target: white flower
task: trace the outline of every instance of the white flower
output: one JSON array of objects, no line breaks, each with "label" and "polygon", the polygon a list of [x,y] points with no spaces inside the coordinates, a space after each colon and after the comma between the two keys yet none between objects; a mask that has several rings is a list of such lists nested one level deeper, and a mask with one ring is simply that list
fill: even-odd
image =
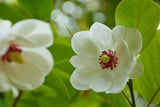
[{"label": "white flower", "polygon": [[142,74],[143,72],[143,64],[140,62],[135,60],[137,55],[141,50],[142,46],[142,42],[141,33],[135,28],[126,28],[122,26],[117,26],[112,30],[111,30],[106,26],[102,24],[98,23],[95,23],[91,26],[90,31],[82,31],[77,33],[73,36],[71,44],[73,49],[77,55],[78,56],[73,56],[70,61],[72,65],[76,68],[72,75],[70,80],[72,85],[77,89],[80,90],[85,90],[92,89],[96,92],[101,92],[105,91],[107,93],[116,93],[121,92],[124,88],[129,78],[131,79],[136,78]]},{"label": "white flower", "polygon": [[55,24],[59,27],[56,29],[56,32],[58,32],[59,36],[70,36],[70,33],[68,32],[68,28],[71,32],[72,33],[74,33],[78,31],[78,26],[75,18],[72,17],[67,15],[68,14],[63,13],[62,11],[58,9],[54,9],[51,14],[51,19],[55,22],[57,23]]},{"label": "white flower", "polygon": [[6,92],[10,90],[12,90],[14,95],[16,96],[17,94],[17,89],[24,90],[30,90],[34,89],[38,87],[43,83],[44,79],[45,76],[49,73],[52,68],[53,64],[53,60],[52,56],[48,50],[46,48],[51,45],[53,44],[53,36],[50,27],[48,23],[37,20],[31,19],[27,20],[24,20],[19,22],[12,26],[10,21],[0,20],[0,92]]}]

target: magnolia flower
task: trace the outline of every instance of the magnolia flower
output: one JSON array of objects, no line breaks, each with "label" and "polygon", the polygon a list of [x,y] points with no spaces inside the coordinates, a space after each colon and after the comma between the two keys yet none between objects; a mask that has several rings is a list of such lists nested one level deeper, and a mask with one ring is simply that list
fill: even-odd
[{"label": "magnolia flower", "polygon": [[143,70],[143,64],[135,59],[137,55],[141,50],[142,46],[142,42],[141,33],[135,28],[126,28],[123,26],[117,26],[112,30],[111,30],[106,26],[102,24],[98,23],[95,23],[91,26],[90,31],[82,31],[75,34],[72,39],[71,44],[74,51],[77,55],[72,57],[70,61],[72,65],[76,68],[72,75],[70,80],[73,87],[79,90],[85,90],[92,89],[96,92],[101,92],[105,91],[107,93],[116,93],[121,92],[124,88],[128,79],[131,79],[139,77],[142,74]]},{"label": "magnolia flower", "polygon": [[12,90],[15,97],[18,93],[17,94],[17,89],[24,90],[30,90],[34,89],[38,87],[43,83],[44,79],[44,78],[49,72],[52,69],[53,63],[52,55],[50,53],[46,48],[51,45],[53,44],[53,37],[49,24],[38,20],[31,19],[29,20],[24,20],[19,22],[12,26],[10,21],[2,20],[0,20],[0,92],[6,92],[10,90]]}]

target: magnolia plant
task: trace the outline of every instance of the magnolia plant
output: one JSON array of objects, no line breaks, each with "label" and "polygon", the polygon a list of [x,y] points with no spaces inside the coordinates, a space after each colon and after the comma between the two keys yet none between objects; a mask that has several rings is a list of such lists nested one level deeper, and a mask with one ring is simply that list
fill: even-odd
[{"label": "magnolia plant", "polygon": [[[67,2],[64,0],[14,0],[15,2],[7,2],[12,0],[0,0],[0,107],[84,107],[159,107],[160,105],[160,54],[160,23],[160,4],[159,0],[71,0]],[[67,18],[68,26],[65,25],[66,19],[62,12],[58,12],[57,10],[62,10],[70,15]],[[72,34],[72,29],[76,27],[77,33]],[[58,32],[65,28],[66,33]],[[72,19],[78,14],[80,17]],[[59,22],[61,26],[55,22]],[[80,7],[82,10],[78,11]]]}]

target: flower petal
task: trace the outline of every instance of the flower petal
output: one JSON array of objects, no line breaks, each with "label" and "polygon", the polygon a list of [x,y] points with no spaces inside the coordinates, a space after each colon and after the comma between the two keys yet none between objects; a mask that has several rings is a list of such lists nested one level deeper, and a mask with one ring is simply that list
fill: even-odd
[{"label": "flower petal", "polygon": [[92,38],[98,47],[102,50],[107,50],[112,48],[113,46],[113,41],[111,32],[110,28],[109,28],[106,26],[100,23],[97,22],[95,23],[91,26],[90,30],[92,37]]},{"label": "flower petal", "polygon": [[6,30],[10,29],[11,25],[11,22],[7,20],[0,20],[0,32],[3,31],[8,31]]},{"label": "flower petal", "polygon": [[73,56],[70,61],[73,66],[77,68],[96,68],[100,67],[98,59],[96,56],[86,56],[76,55],[78,56]]},{"label": "flower petal", "polygon": [[7,76],[5,72],[4,70],[3,72],[4,65],[5,64],[0,61],[0,69],[1,67],[0,72],[0,92],[7,92],[11,90],[12,90],[13,96],[14,97],[16,98],[18,95],[18,90],[12,85]]},{"label": "flower petal", "polygon": [[130,53],[133,53],[135,55],[141,51],[142,47],[142,40],[141,33],[137,30],[139,29],[133,28],[127,28],[127,34],[125,38],[126,43],[127,42]]},{"label": "flower petal", "polygon": [[8,36],[7,33],[8,35],[8,30],[9,30],[11,26],[11,22],[7,20],[0,20],[0,56],[4,55],[8,49],[9,45],[9,41],[15,39],[13,38]]},{"label": "flower petal", "polygon": [[112,78],[113,76],[112,81],[112,85],[110,89],[105,92],[107,93],[117,93],[121,92],[124,88],[129,78],[129,76],[124,73],[118,71],[116,72],[112,72]]},{"label": "flower petal", "polygon": [[118,58],[118,64],[116,68],[114,68],[114,71],[112,73],[112,85],[110,89],[105,92],[107,93],[117,93],[121,92],[124,88],[129,78],[129,74],[131,71],[134,65],[134,63],[133,56],[129,54],[128,48],[126,42],[122,40],[121,43],[120,41],[116,48],[116,54]]},{"label": "flower petal", "polygon": [[6,63],[5,66],[5,72],[6,72],[8,77],[13,84],[20,89],[25,90],[30,90],[36,88],[42,84],[44,80],[44,77],[49,73],[52,68],[53,64],[53,60],[51,55],[49,51],[46,49],[42,48],[38,48],[33,50],[27,49],[22,49],[22,56],[25,62],[24,64],[20,64],[12,62],[13,63]]},{"label": "flower petal", "polygon": [[[88,69],[84,69],[78,68],[72,73],[71,78],[70,80],[72,85],[73,85],[73,87],[79,90],[86,90],[91,89],[95,90],[93,89],[97,90],[93,87],[97,84],[96,83],[97,80],[98,81],[101,77],[100,76],[101,75],[105,75],[100,73],[102,73],[101,69],[100,71],[97,69],[92,68]],[[100,77],[100,78],[98,78],[97,77],[97,75],[99,75],[98,77]],[[96,79],[96,81],[95,82],[94,80]],[[103,87],[106,88],[106,86]]]},{"label": "flower petal", "polygon": [[98,70],[100,71],[96,73],[94,78],[90,84],[89,87],[95,91],[96,92],[102,92],[107,90],[111,88],[112,81],[112,77],[111,72],[109,72],[102,70]]},{"label": "flower petal", "polygon": [[[16,38],[18,39],[14,42],[17,43],[24,47],[47,47],[51,45],[52,43],[53,45],[53,37],[49,24],[45,22],[38,20],[32,19],[28,19],[30,20],[24,20],[17,23],[13,26],[12,31],[10,35],[18,37]],[[26,42],[27,41],[29,42]]]},{"label": "flower petal", "polygon": [[3,56],[7,51],[9,47],[9,42],[0,42],[0,56]]},{"label": "flower petal", "polygon": [[16,87],[12,86],[11,89],[12,93],[14,98],[17,98],[19,94],[18,88],[17,90]]},{"label": "flower petal", "polygon": [[116,44],[114,44],[116,48],[117,45],[117,43],[118,45],[120,41],[121,42],[124,38],[127,32],[126,33],[126,28],[123,26],[118,26],[114,27],[112,31],[114,43]]},{"label": "flower petal", "polygon": [[122,70],[119,72],[123,72],[129,75],[129,73],[130,73],[132,69],[135,64],[135,62],[132,55],[130,54],[129,53],[127,45],[125,41],[121,41],[121,43],[120,41],[116,48],[116,54],[118,58],[118,62],[117,67],[113,70],[116,72],[120,70]]},{"label": "flower petal", "polygon": [[131,78],[129,79],[134,79],[139,77],[143,74],[144,70],[144,68],[143,64],[139,61],[138,60],[135,66],[129,76]]},{"label": "flower petal", "polygon": [[71,43],[72,47],[74,51],[75,52],[79,55],[88,55],[88,56],[92,55],[96,55],[97,56],[99,51],[98,50],[98,49],[94,43],[91,38],[90,33],[89,31],[83,31],[76,33],[73,37]]},{"label": "flower petal", "polygon": [[[5,71],[0,70],[0,92],[6,92],[10,90],[10,86],[11,86],[8,80],[8,78],[7,78],[5,73],[3,72]],[[2,66],[1,65],[1,67],[2,67]]]},{"label": "flower petal", "polygon": [[108,90],[111,86],[111,82],[112,78],[111,80],[112,77],[111,72],[107,72],[107,71],[105,72],[100,69],[99,70],[97,69],[77,69],[72,73],[71,78],[70,80],[72,85],[73,85],[73,87],[79,90],[85,90],[92,89],[96,92],[102,92]]},{"label": "flower petal", "polygon": [[[78,75],[80,75],[76,69],[72,74],[70,80],[71,83],[73,87],[79,90],[88,90],[89,88],[88,84],[89,84],[87,80],[85,84],[83,82],[83,78],[85,77],[81,76]],[[85,80],[87,79],[86,77]],[[81,81],[82,81],[82,82],[81,83]]]}]

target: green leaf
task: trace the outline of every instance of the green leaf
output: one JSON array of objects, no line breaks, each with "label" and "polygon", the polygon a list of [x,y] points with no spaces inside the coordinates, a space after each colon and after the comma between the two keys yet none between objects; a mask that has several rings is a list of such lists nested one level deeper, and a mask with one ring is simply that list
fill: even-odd
[{"label": "green leaf", "polygon": [[49,49],[53,56],[55,64],[54,63],[54,68],[56,68],[65,72],[69,74],[70,74],[72,73],[74,69],[72,65],[71,65],[69,61],[71,57],[75,54],[70,46],[59,44],[54,44],[53,46],[49,48]]},{"label": "green leaf", "polygon": [[[70,82],[70,74],[67,73],[62,71],[63,70],[58,70],[58,69],[53,72],[56,72],[58,74],[63,81],[67,89],[70,96],[71,98],[72,97],[76,94],[77,90],[73,88]],[[69,99],[71,100],[72,98]]]},{"label": "green leaf", "polygon": [[129,107],[130,105],[129,104],[122,93],[114,94],[110,94],[100,93],[100,97],[101,96],[106,100],[102,103],[102,107],[105,107],[107,104],[107,107]]},{"label": "green leaf", "polygon": [[[92,91],[91,91],[87,94],[88,95],[83,98],[84,97],[82,97],[84,93],[83,91],[79,93],[81,94],[75,98],[74,99],[72,103],[70,103],[70,107],[84,107],[82,106],[89,107],[102,107],[101,104],[103,102],[103,98],[96,93]],[[108,107],[107,105],[106,107]]]},{"label": "green leaf", "polygon": [[41,20],[48,21],[50,20],[50,16],[51,12],[53,9],[53,0],[18,0],[19,3],[26,13],[33,18],[39,19]]},{"label": "green leaf", "polygon": [[155,34],[160,20],[160,9],[158,5],[154,2],[150,0],[123,0],[118,6],[116,10],[116,18],[115,16],[116,21],[116,25],[125,25],[127,27],[135,27],[139,29],[142,34],[143,44],[143,49],[141,50],[144,50],[150,42]]},{"label": "green leaf", "polygon": [[[57,95],[57,93],[55,92],[56,91],[46,86],[42,85],[41,87],[32,91],[23,91],[23,93],[17,105],[17,107],[29,107],[27,106],[32,107],[68,107],[68,101],[62,97]],[[10,106],[12,105],[8,106],[8,107],[12,107]]]},{"label": "green leaf", "polygon": [[72,86],[70,82],[70,74],[72,73],[74,69],[70,63],[69,61],[72,56],[74,53],[70,46],[68,46],[60,44],[54,44],[54,45],[49,48],[49,49],[53,56],[55,64],[54,63],[54,67],[51,73],[47,76],[44,84],[56,90],[59,94],[63,96],[69,100],[71,99],[71,97],[75,95],[76,91]]},{"label": "green leaf", "polygon": [[[31,107],[38,107],[38,105],[37,100],[39,99],[34,98],[36,97],[30,94],[29,92],[28,95],[23,95],[22,97],[17,104],[17,107],[28,107],[28,105]],[[41,96],[36,96],[38,98],[39,97]]]},{"label": "green leaf", "polygon": [[[159,66],[160,62],[160,29],[156,34],[156,35],[149,46],[144,50],[140,56],[140,60],[144,65],[144,72],[141,77],[136,80],[136,84],[138,88],[136,88],[141,95],[144,96],[145,99],[149,102],[151,98],[159,87],[160,87],[160,64]],[[157,96],[156,94],[155,100],[154,98],[153,103],[157,104],[160,103],[160,93],[160,91]]]},{"label": "green leaf", "polygon": [[15,23],[20,20],[24,19],[27,17],[25,15],[19,12],[19,11],[12,7],[6,4],[2,3],[0,3],[0,18],[5,19],[7,19],[13,22],[14,23]]},{"label": "green leaf", "polygon": [[45,85],[53,89],[54,89],[60,94],[69,100],[70,98],[71,97],[67,88],[61,77],[57,74],[58,70],[54,69],[54,72],[52,72],[45,78],[45,82],[44,85]]},{"label": "green leaf", "polygon": [[7,107],[5,103],[5,102],[4,98],[2,94],[0,94],[0,107]]},{"label": "green leaf", "polygon": [[68,100],[63,99],[65,98],[59,97],[43,97],[45,98],[40,97],[39,99],[38,97],[38,102],[39,106],[37,107],[69,107],[69,105],[67,101]]},{"label": "green leaf", "polygon": [[68,61],[70,60],[63,60],[65,61],[60,61],[55,63],[54,67],[67,73],[71,75],[74,70],[74,69],[70,62]]},{"label": "green leaf", "polygon": [[69,61],[70,59],[74,54],[74,53],[71,47],[66,45],[58,44],[54,44],[54,45],[49,48],[49,49],[51,52],[54,58],[54,61],[58,63],[58,62],[62,61],[60,62],[65,61]]}]

